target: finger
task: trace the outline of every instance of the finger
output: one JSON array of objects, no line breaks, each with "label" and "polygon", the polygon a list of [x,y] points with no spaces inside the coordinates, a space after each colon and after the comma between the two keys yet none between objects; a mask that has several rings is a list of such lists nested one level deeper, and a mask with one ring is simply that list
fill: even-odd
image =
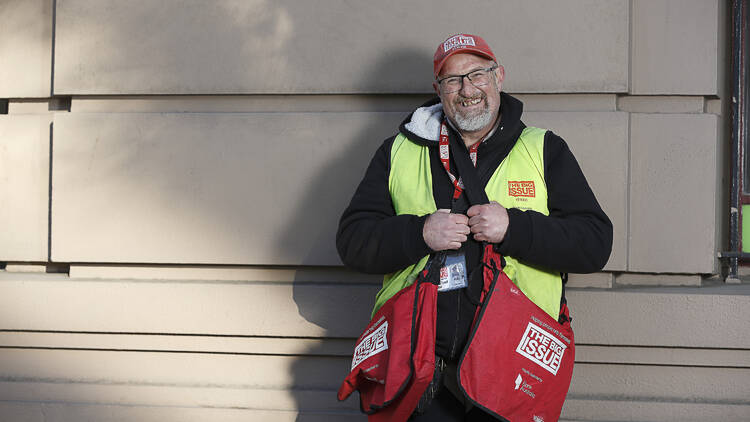
[{"label": "finger", "polygon": [[481,210],[481,205],[472,205],[467,211],[466,215],[470,217],[472,217],[479,214]]},{"label": "finger", "polygon": [[477,215],[469,219],[468,224],[471,227],[473,227],[479,224],[483,221],[483,218],[481,216]]},{"label": "finger", "polygon": [[468,224],[469,219],[466,215],[460,214],[451,214],[451,219],[455,224],[459,224],[464,225]]},{"label": "finger", "polygon": [[461,245],[461,243],[457,242],[450,242],[448,248],[449,249],[455,250],[460,249]]},{"label": "finger", "polygon": [[463,243],[467,241],[467,236],[462,234],[459,234],[456,239],[459,243]]},{"label": "finger", "polygon": [[488,239],[483,233],[479,233],[474,235],[474,239],[477,241],[487,241]]},{"label": "finger", "polygon": [[475,238],[477,233],[481,233],[483,231],[481,225],[477,224],[477,225],[470,226],[471,232],[475,234]]},{"label": "finger", "polygon": [[450,213],[450,209],[439,209],[435,212],[446,213]]}]

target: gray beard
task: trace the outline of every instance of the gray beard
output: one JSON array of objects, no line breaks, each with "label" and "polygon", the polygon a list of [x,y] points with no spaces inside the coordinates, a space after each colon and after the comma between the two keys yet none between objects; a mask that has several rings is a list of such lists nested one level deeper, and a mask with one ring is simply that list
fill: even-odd
[{"label": "gray beard", "polygon": [[463,116],[460,112],[456,112],[454,117],[455,119],[455,124],[459,130],[467,132],[473,132],[484,128],[491,123],[492,114],[487,107],[485,109],[478,113],[468,116]]}]

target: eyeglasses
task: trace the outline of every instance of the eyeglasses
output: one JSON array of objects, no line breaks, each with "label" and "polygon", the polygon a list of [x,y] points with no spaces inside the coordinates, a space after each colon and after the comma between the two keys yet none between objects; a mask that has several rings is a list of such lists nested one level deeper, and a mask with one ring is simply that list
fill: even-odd
[{"label": "eyeglasses", "polygon": [[488,68],[475,70],[466,74],[449,76],[436,80],[441,90],[445,94],[451,94],[462,89],[464,76],[475,86],[478,87],[483,86],[488,84],[490,80],[490,73],[499,67],[496,65]]}]

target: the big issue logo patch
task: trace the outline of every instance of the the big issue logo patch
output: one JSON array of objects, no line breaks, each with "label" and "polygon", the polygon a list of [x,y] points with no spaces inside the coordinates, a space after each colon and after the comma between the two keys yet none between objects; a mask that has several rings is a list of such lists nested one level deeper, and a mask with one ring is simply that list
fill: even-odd
[{"label": "the big issue logo patch", "polygon": [[529,322],[526,330],[520,342],[517,347],[516,352],[522,355],[536,363],[554,375],[556,375],[560,367],[564,353],[567,348],[566,345],[548,332],[532,322]]},{"label": "the big issue logo patch", "polygon": [[376,328],[359,343],[355,348],[351,368],[352,370],[359,364],[368,358],[388,349],[388,345],[386,336],[388,327],[388,322],[384,321],[381,325]]},{"label": "the big issue logo patch", "polygon": [[508,181],[508,192],[509,196],[520,197],[535,197],[535,186],[533,181]]},{"label": "the big issue logo patch", "polygon": [[462,35],[457,35],[450,38],[444,42],[443,48],[446,53],[454,48],[470,46],[476,46],[474,38],[470,36]]}]

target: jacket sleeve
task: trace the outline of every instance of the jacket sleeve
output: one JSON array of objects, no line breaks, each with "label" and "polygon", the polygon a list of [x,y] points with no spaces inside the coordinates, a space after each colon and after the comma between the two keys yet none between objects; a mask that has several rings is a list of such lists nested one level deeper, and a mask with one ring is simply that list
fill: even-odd
[{"label": "jacket sleeve", "polygon": [[396,271],[414,263],[431,252],[422,235],[423,226],[427,216],[405,215],[396,215],[391,199],[388,183],[390,167],[390,151],[394,138],[388,138],[376,152],[349,205],[341,217],[336,237],[337,250],[344,264],[362,272],[384,274]]},{"label": "jacket sleeve", "polygon": [[548,130],[544,144],[545,180],[547,185],[549,217],[534,211],[522,211],[518,209],[508,209],[509,224],[505,239],[497,247],[501,253],[514,257],[532,265],[540,266],[563,272],[582,273],[589,273],[601,270],[609,258],[611,252],[613,236],[613,225],[598,203],[585,178],[574,156],[562,138]]}]

